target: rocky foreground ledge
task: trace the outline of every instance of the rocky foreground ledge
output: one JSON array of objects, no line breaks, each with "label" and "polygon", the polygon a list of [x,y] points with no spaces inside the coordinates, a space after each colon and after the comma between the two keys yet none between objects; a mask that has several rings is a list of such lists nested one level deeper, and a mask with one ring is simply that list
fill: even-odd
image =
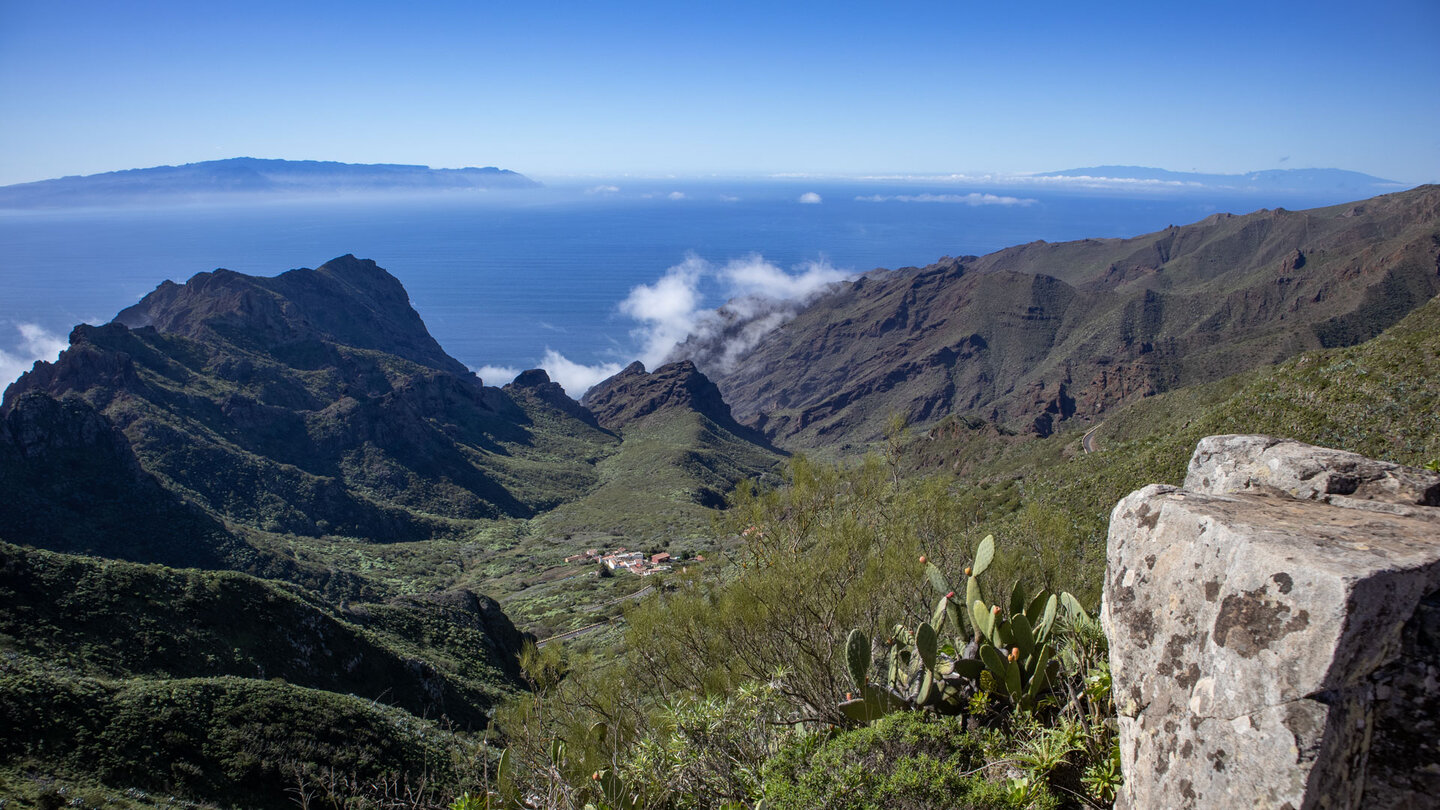
[{"label": "rocky foreground ledge", "polygon": [[1213,436],[1199,442],[1183,488],[1153,485],[1126,496],[1112,512],[1104,603],[1126,783],[1117,808],[1331,808],[1430,807],[1440,800],[1440,475],[1267,436]]}]

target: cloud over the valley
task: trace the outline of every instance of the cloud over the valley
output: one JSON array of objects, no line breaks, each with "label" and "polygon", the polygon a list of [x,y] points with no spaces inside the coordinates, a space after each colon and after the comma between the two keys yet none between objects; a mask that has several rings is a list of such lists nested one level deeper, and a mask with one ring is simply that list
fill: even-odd
[{"label": "cloud over the valley", "polygon": [[53,362],[68,345],[68,340],[64,337],[55,334],[34,323],[19,323],[14,325],[20,336],[18,342],[13,342],[10,351],[0,349],[0,391],[25,372],[30,370],[35,362],[41,360]]},{"label": "cloud over the valley", "polygon": [[622,370],[624,365],[618,362],[602,363],[591,365],[582,364],[570,360],[557,351],[547,348],[540,365],[553,381],[561,385],[569,396],[578,399],[591,387]]},{"label": "cloud over the valley", "polygon": [[484,384],[491,386],[502,386],[512,381],[521,373],[521,369],[513,367],[488,365],[484,365],[477,368],[470,369],[479,376]]},{"label": "cloud over the valley", "polygon": [[[691,253],[654,282],[635,286],[617,309],[638,324],[631,332],[638,346],[638,359],[650,370],[680,357],[688,357],[713,368],[728,368],[770,331],[794,317],[799,308],[835,284],[855,275],[820,261],[807,262],[788,271],[754,254],[719,265]],[[609,362],[587,365],[573,361],[548,348],[541,366],[576,399],[590,387],[623,369],[625,362]],[[702,286],[717,285],[728,301],[719,311],[708,308]]]}]

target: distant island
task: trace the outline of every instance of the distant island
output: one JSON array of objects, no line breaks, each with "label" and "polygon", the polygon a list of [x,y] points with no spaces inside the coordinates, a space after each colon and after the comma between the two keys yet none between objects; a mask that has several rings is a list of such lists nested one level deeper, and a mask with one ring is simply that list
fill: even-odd
[{"label": "distant island", "polygon": [[513,171],[494,167],[449,169],[433,169],[424,165],[386,164],[353,164],[329,161],[298,161],[239,157],[230,159],[66,177],[0,187],[0,208],[35,208],[144,202],[168,202],[235,197],[241,195],[274,195],[285,194],[326,195],[363,192],[387,193],[489,189],[515,189],[539,187],[540,183]]},{"label": "distant island", "polygon": [[1155,188],[1223,190],[1247,192],[1320,193],[1340,192],[1368,196],[1407,189],[1406,184],[1358,172],[1331,168],[1286,169],[1258,171],[1241,174],[1219,174],[1171,171],[1149,167],[1106,165],[1032,174],[1030,178],[1053,178],[1061,184],[1108,188]]}]

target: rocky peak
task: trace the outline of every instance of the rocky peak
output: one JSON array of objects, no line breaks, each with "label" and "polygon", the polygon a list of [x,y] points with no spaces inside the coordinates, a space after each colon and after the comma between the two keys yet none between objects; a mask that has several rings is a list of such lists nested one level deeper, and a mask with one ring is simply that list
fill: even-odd
[{"label": "rocky peak", "polygon": [[446,354],[428,332],[399,281],[375,263],[346,254],[314,269],[301,268],[268,278],[250,276],[224,269],[196,274],[183,285],[167,281],[135,305],[119,312],[115,321],[131,328],[152,327],[163,333],[173,333],[200,340],[215,336],[269,350],[315,340],[387,352],[423,365],[461,375],[468,375],[464,366]]},{"label": "rocky peak", "polygon": [[571,398],[561,385],[551,380],[544,369],[530,369],[522,372],[510,383],[502,387],[505,392],[513,396],[528,396],[568,415],[581,420],[593,426],[598,426],[594,414]]},{"label": "rocky peak", "polygon": [[628,424],[658,411],[677,408],[696,411],[718,423],[739,430],[743,430],[735,421],[717,386],[688,359],[658,367],[654,372],[647,373],[642,363],[637,361],[589,390],[580,403],[594,413],[600,425],[611,430],[619,430]]}]

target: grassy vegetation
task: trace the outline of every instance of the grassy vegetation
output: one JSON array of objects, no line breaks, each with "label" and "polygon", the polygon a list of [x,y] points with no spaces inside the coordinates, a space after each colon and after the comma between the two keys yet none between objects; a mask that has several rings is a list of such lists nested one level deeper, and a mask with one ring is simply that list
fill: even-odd
[{"label": "grassy vegetation", "polygon": [[[115,793],[174,795],[232,806],[287,806],[299,788],[379,801],[382,790],[423,787],[438,798],[464,788],[483,771],[478,740],[491,708],[520,686],[516,657],[522,639],[496,607],[464,592],[337,606],[297,587],[232,572],[186,570],[75,556],[0,544],[0,724],[6,728],[0,747],[15,797],[42,807],[54,797],[108,796],[89,783],[99,781]],[[84,786],[82,793],[57,794],[57,784]]]},{"label": "grassy vegetation", "polygon": [[1005,540],[1002,567],[1020,563],[1011,554],[1048,562],[1038,570],[1057,570],[1054,580],[1033,584],[1073,591],[1088,604],[1097,603],[1110,508],[1124,495],[1149,483],[1181,484],[1194,446],[1206,435],[1259,432],[1420,467],[1440,458],[1440,300],[1433,299],[1377,338],[1357,346],[1306,353],[1281,364],[1141,400],[1109,414],[1095,432],[1099,452],[1086,454],[1079,446],[1081,428],[1046,439],[1009,435],[978,420],[948,419],[926,431],[909,434],[902,452],[906,468],[915,471],[949,470],[963,475],[957,490],[981,505],[974,517]]},{"label": "grassy vegetation", "polygon": [[1043,808],[1056,806],[1052,796],[1022,798],[1010,794],[1003,778],[996,778],[996,772],[1005,772],[1004,766],[991,764],[998,758],[987,740],[998,735],[967,731],[962,722],[952,718],[935,718],[916,713],[899,713],[885,717],[872,726],[830,734],[798,736],[786,743],[766,766],[764,789],[767,806],[789,810],[831,809],[836,810],[870,810],[874,808],[976,808]]},{"label": "grassy vegetation", "polygon": [[[589,777],[607,771],[646,808],[710,807],[728,801],[790,807],[1070,806],[1083,787],[1079,776],[1111,760],[1107,679],[1098,627],[1066,629],[1065,661],[1045,698],[1022,709],[983,676],[975,680],[960,719],[908,712],[858,729],[840,705],[853,686],[845,672],[844,641],[856,627],[880,639],[897,621],[913,627],[930,618],[936,599],[922,576],[921,554],[955,577],[969,564],[979,501],[960,493],[951,475],[902,475],[899,466],[875,457],[850,468],[792,459],[782,488],[739,490],[719,530],[739,539],[724,568],[673,578],[673,587],[627,610],[626,659],[610,662],[550,648],[526,669],[536,690],[496,714],[524,790],[567,808],[605,799],[603,786]],[[1064,579],[1065,559],[1032,560],[1017,552],[997,561],[986,592],[1005,593],[1013,583]]]},{"label": "grassy vegetation", "polygon": [[365,799],[374,807],[387,791],[428,791],[437,805],[465,786],[485,752],[474,738],[449,731],[435,723],[373,701],[288,684],[235,677],[113,680],[74,676],[24,656],[9,655],[0,662],[0,712],[9,730],[0,741],[0,751],[14,774],[43,774],[45,779],[10,777],[21,797],[30,792],[36,807],[48,804],[37,783],[96,780],[118,793],[168,794],[213,802],[222,806],[293,807],[295,790]]},{"label": "grassy vegetation", "polygon": [[698,412],[686,410],[663,410],[627,426],[619,450],[598,464],[599,482],[584,498],[563,505],[534,521],[538,530],[551,535],[601,531],[637,542],[664,547],[669,542],[708,536],[714,508],[724,505],[727,493],[737,480],[765,478],[777,464],[781,456],[731,434]]}]

